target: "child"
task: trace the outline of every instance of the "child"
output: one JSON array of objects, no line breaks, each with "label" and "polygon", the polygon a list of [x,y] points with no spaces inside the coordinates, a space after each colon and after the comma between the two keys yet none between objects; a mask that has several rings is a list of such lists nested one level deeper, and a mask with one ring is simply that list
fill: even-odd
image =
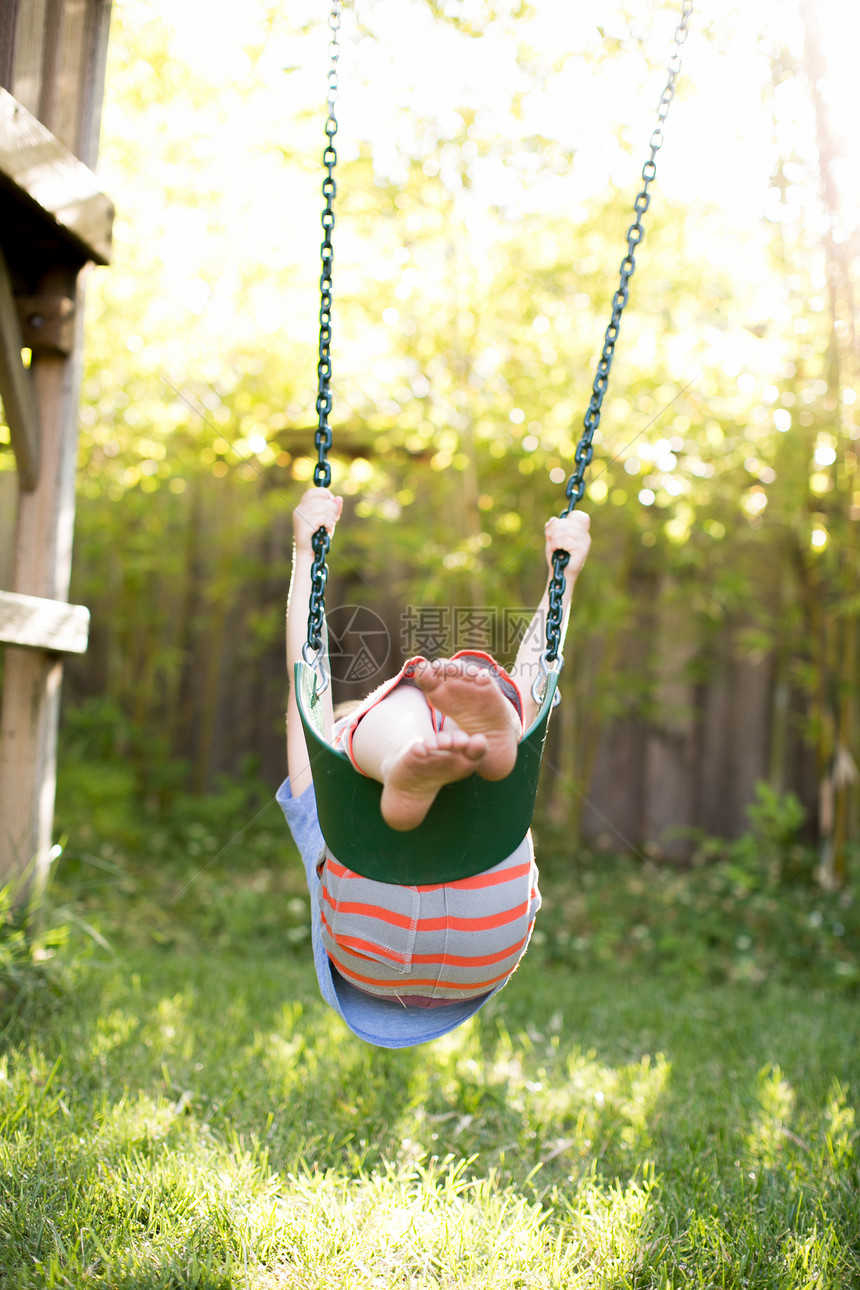
[{"label": "child", "polygon": [[[360,1038],[382,1047],[407,1047],[442,1036],[480,1009],[509,979],[525,951],[540,901],[530,832],[511,856],[478,876],[451,883],[406,888],[363,878],[327,852],[318,822],[310,766],[291,678],[305,641],[313,553],[310,538],[321,525],[333,536],[343,503],[328,490],[314,487],[304,495],[294,514],[294,559],[287,618],[287,656],[290,690],[287,727],[289,776],[277,795],[303,859],[311,897],[314,959],[322,995]],[[510,673],[481,651],[463,651],[446,660],[412,659],[345,719],[334,722],[330,686],[323,696],[326,735],[348,755],[356,771],[382,782],[381,811],[389,826],[404,833],[404,847],[443,785],[473,774],[500,781],[514,768],[518,741],[539,712],[531,687],[538,674],[548,596],[547,590]],[[545,555],[551,570],[554,549],[570,552],[562,612],[567,618],[573,585],[586,560],[590,543],[588,516],[578,511],[545,524]]]}]

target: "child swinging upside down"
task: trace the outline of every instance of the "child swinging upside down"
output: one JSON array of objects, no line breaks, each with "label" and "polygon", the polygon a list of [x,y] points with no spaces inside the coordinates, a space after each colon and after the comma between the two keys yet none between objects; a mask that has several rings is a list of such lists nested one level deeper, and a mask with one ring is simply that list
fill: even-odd
[{"label": "child swinging upside down", "polygon": [[[287,728],[289,776],[277,795],[305,864],[311,897],[314,958],[322,994],[358,1036],[382,1047],[407,1047],[442,1036],[474,1013],[508,981],[526,949],[540,900],[530,832],[511,856],[479,875],[454,882],[408,887],[374,881],[354,873],[328,852],[320,830],[308,755],[292,682],[294,664],[302,657],[311,584],[312,534],[321,526],[333,536],[343,500],[322,487],[305,493],[294,514],[294,557],[287,621],[287,656],[290,691]],[[382,783],[381,810],[389,827],[402,832],[405,849],[442,786],[475,773],[488,780],[504,780],[515,766],[519,741],[539,712],[531,687],[539,672],[548,590],[509,673],[481,651],[462,651],[444,660],[411,659],[344,719],[334,722],[330,686],[323,695],[326,738],[345,752],[357,772]],[[563,612],[566,619],[574,583],[586,560],[590,543],[588,516],[578,511],[545,524],[545,556],[551,571],[553,550],[569,551]]]}]

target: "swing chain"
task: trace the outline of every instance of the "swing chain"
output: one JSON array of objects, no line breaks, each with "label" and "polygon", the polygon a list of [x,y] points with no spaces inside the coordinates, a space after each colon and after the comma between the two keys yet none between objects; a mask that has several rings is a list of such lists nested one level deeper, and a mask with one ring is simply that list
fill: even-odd
[{"label": "swing chain", "polygon": [[[332,433],[329,421],[332,405],[331,385],[332,287],[334,204],[336,189],[334,174],[337,158],[334,140],[338,127],[335,110],[338,94],[339,33],[343,0],[333,0],[329,18],[330,40],[329,44],[330,62],[327,97],[328,113],[325,123],[326,145],[323,155],[323,163],[326,173],[321,187],[325,205],[320,219],[324,234],[320,252],[322,269],[320,284],[319,343],[317,372],[318,388],[316,403],[318,422],[314,443],[319,455],[313,473],[313,484],[318,487],[328,487],[331,481],[331,469],[326,456],[332,445]],[[324,598],[328,572],[325,560],[330,547],[330,540],[324,527],[320,526],[311,539],[314,556],[311,573],[311,587],[307,639],[307,646],[320,656],[325,605]]]},{"label": "swing chain", "polygon": [[323,156],[323,162],[326,172],[322,185],[322,192],[325,202],[321,220],[324,235],[320,251],[321,261],[319,330],[318,389],[316,404],[318,427],[314,438],[319,458],[314,468],[313,483],[319,487],[328,487],[332,475],[326,455],[332,444],[332,436],[329,420],[332,404],[331,388],[332,284],[333,250],[332,235],[335,223],[334,204],[336,185],[333,174],[337,161],[334,139],[338,128],[335,109],[338,93],[339,32],[341,17],[341,0],[333,0],[329,21],[331,35],[327,101],[328,113],[324,128],[327,140]]},{"label": "swing chain", "polygon": [[[656,156],[664,141],[663,128],[675,91],[675,83],[681,67],[681,48],[687,39],[689,23],[693,8],[693,0],[682,0],[680,20],[673,36],[673,51],[668,63],[667,78],[657,109],[657,123],[649,140],[650,154],[641,171],[643,185],[634,202],[635,219],[626,232],[627,252],[621,263],[619,284],[612,301],[610,321],[606,329],[601,355],[597,365],[590,402],[584,417],[584,431],[575,452],[574,470],[564,490],[569,505],[561,512],[562,517],[572,512],[585,492],[585,474],[593,456],[593,437],[598,427],[624,308],[628,301],[630,280],[636,267],[635,252],[644,237],[643,217],[649,208],[651,197],[649,189],[656,176]],[[564,570],[569,561],[569,553],[558,549],[553,554],[546,633],[548,661],[553,662],[559,654],[563,612]]]},{"label": "swing chain", "polygon": [[325,528],[321,526],[312,536],[312,547],[314,554],[311,572],[311,587],[307,633],[307,646],[321,655],[322,651],[322,638],[325,610],[325,589],[328,577],[326,558],[330,545],[330,540]]}]

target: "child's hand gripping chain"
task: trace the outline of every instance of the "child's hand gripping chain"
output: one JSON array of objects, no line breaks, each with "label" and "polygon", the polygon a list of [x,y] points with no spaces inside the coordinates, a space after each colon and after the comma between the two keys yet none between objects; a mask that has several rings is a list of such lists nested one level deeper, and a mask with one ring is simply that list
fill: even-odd
[{"label": "child's hand gripping chain", "polygon": [[[322,525],[331,539],[342,511],[343,497],[333,495],[327,488],[312,488],[305,493],[293,513],[294,550],[292,576],[287,611],[286,637],[289,693],[287,727],[287,746],[290,777],[295,795],[299,795],[311,784],[311,773],[293,685],[294,666],[301,658],[306,639],[307,609],[310,597],[313,558],[312,537]],[[328,685],[323,695],[323,713],[326,731],[330,733],[333,721],[331,689]]]},{"label": "child's hand gripping chain", "polygon": [[306,492],[293,513],[293,530],[296,553],[312,553],[312,536],[320,527],[324,527],[331,538],[341,514],[343,506],[343,497],[333,495],[327,488],[313,488]]}]

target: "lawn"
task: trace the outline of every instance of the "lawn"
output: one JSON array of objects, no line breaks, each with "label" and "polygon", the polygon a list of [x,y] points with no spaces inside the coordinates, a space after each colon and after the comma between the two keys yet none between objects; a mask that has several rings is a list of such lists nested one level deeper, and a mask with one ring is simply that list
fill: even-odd
[{"label": "lawn", "polygon": [[855,1116],[860,1045],[851,898],[745,889],[734,857],[669,881],[631,861],[591,859],[572,874],[557,854],[546,861],[541,934],[509,987],[471,1023],[443,1041],[402,1053],[376,1051],[352,1037],[318,997],[306,933],[307,912],[290,843],[265,811],[254,829],[221,854],[212,827],[187,825],[183,838],[150,831],[125,849],[86,838],[92,850],[68,846],[54,885],[52,921],[72,930],[55,951],[46,933],[24,971],[7,972],[0,1080],[0,1282],[4,1286],[231,1287],[786,1287],[860,1286],[860,1176]]}]

